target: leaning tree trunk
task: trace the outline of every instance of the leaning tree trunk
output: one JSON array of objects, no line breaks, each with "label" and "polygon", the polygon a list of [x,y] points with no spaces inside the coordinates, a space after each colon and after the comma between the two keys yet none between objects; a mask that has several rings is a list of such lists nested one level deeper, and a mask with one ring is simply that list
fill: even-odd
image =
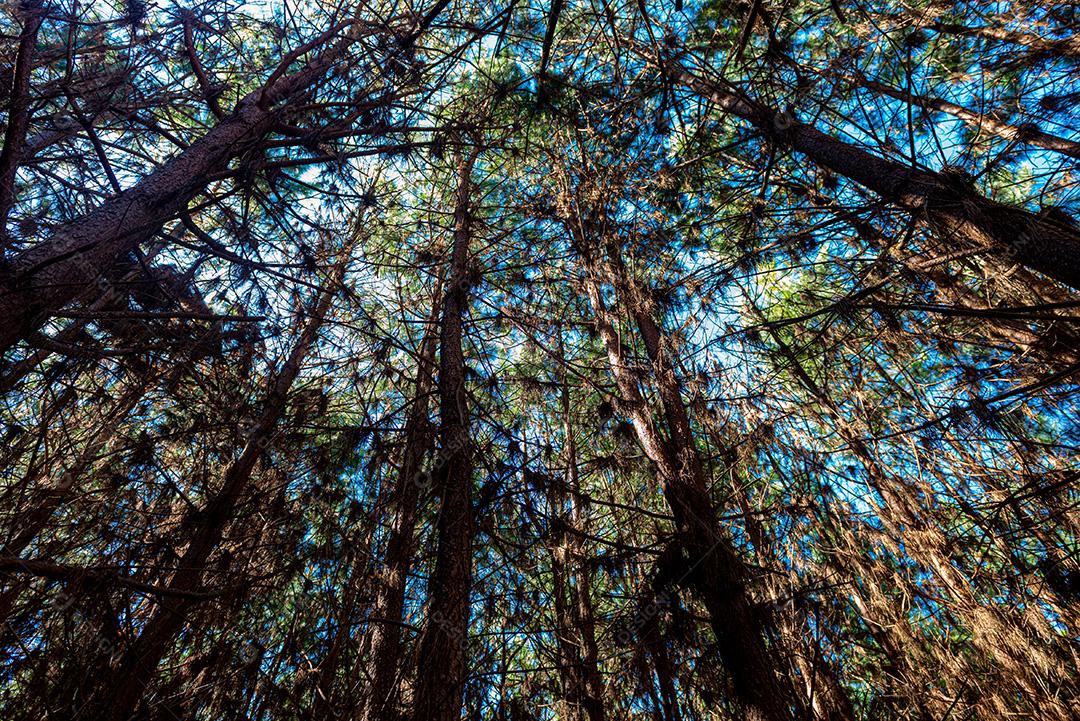
[{"label": "leaning tree trunk", "polygon": [[932,31],[936,33],[1006,43],[1025,48],[1035,55],[1046,57],[1056,57],[1072,59],[1080,59],[1080,38],[1074,34],[1066,38],[1054,39],[1042,37],[1034,33],[991,26],[970,26],[959,23],[931,20],[912,11],[907,14],[918,28]]},{"label": "leaning tree trunk", "polygon": [[[889,250],[889,245],[881,230],[871,223],[859,217],[859,213],[844,210],[836,200],[809,189],[809,199],[814,206],[828,210],[851,227],[862,242],[879,252],[886,253],[909,272],[932,282],[940,297],[951,307],[950,313],[960,316],[981,319],[978,330],[980,334],[1013,347],[1019,352],[1037,358],[1050,367],[1063,370],[1080,361],[1080,337],[1066,319],[1055,321],[1055,325],[1038,333],[1021,319],[1008,316],[969,287],[959,278],[942,267],[942,259],[931,257],[908,256]],[[1017,298],[1016,302],[1039,304],[1043,299],[1036,297]],[[1025,287],[1024,295],[1033,290]]]},{"label": "leaning tree trunk", "polygon": [[[1052,649],[1041,648],[1030,642],[1025,624],[1016,622],[1016,617],[1002,614],[984,604],[976,595],[967,576],[949,558],[946,537],[932,530],[917,508],[918,498],[929,490],[893,485],[864,439],[874,434],[861,426],[861,419],[847,417],[830,396],[808,373],[796,354],[775,329],[765,325],[786,360],[796,381],[809,392],[851,452],[864,465],[870,485],[880,496],[888,511],[877,514],[886,533],[897,539],[902,539],[911,557],[927,568],[943,587],[950,608],[971,632],[973,646],[997,664],[999,672],[1015,684],[1025,698],[1040,699],[1045,719],[1068,719],[1068,712],[1054,695],[1039,694],[1042,690],[1060,685],[1068,677],[1068,661]],[[764,320],[760,310],[754,307],[754,313]]]},{"label": "leaning tree trunk", "polygon": [[8,104],[7,126],[0,154],[0,259],[6,250],[8,216],[15,199],[15,177],[18,169],[30,119],[30,79],[34,62],[34,53],[39,30],[45,15],[41,0],[31,0],[22,3],[23,25],[14,67],[11,91]]},{"label": "leaning tree trunk", "polygon": [[[263,86],[244,97],[232,112],[194,143],[130,188],[111,198],[84,216],[60,226],[50,238],[14,257],[6,268],[0,269],[0,354],[25,337],[95,282],[102,282],[103,275],[119,256],[135,247],[140,240],[159,231],[163,223],[181,213],[190,199],[204,186],[207,177],[221,170],[228,161],[254,148],[271,132],[291,102],[314,88],[360,36],[359,23],[347,22],[335,26],[316,40],[290,54]],[[328,47],[297,72],[284,76],[286,66],[304,52],[327,42],[347,27],[346,36]],[[404,52],[449,2],[441,0],[424,16],[416,30],[404,37],[395,52]]]},{"label": "leaning tree trunk", "polygon": [[[167,587],[174,594],[190,594],[200,586],[208,560],[220,542],[242,496],[247,489],[256,464],[273,437],[277,425],[285,410],[289,391],[324,322],[343,276],[348,257],[346,252],[319,293],[311,313],[285,363],[269,384],[261,415],[249,433],[241,453],[225,470],[221,488],[203,509],[193,514],[189,525],[194,528],[194,534]],[[126,721],[131,717],[145,690],[156,674],[159,662],[166,655],[173,640],[197,605],[197,600],[182,596],[159,608],[146,623],[138,637],[122,658],[117,669],[101,686],[110,696],[103,718],[119,721]]]},{"label": "leaning tree trunk", "polygon": [[670,79],[708,98],[725,112],[747,120],[773,142],[804,154],[814,162],[870,190],[887,202],[929,223],[946,242],[962,250],[993,252],[1011,259],[1075,289],[1080,289],[1080,229],[1050,217],[1003,205],[984,196],[963,180],[948,173],[920,170],[872,154],[856,146],[829,135],[784,113],[755,102],[738,92],[693,74],[677,63],[669,62],[662,69]]},{"label": "leaning tree trunk", "polygon": [[440,335],[440,355],[438,387],[440,406],[440,452],[433,478],[440,497],[435,567],[429,581],[427,619],[420,643],[417,666],[419,670],[414,696],[412,717],[414,721],[459,721],[467,672],[474,523],[471,497],[472,471],[472,440],[470,435],[463,349],[463,324],[468,305],[471,280],[469,266],[471,173],[477,154],[475,150],[459,160],[454,216],[455,225],[448,283],[444,296]]},{"label": "leaning tree trunk", "polygon": [[[680,457],[687,456],[693,461],[689,471],[694,479],[694,485],[703,491],[707,486],[703,472],[704,466],[697,453],[691,423],[682,395],[681,383],[673,360],[675,352],[666,341],[665,335],[655,318],[651,300],[639,284],[630,278],[622,260],[618,241],[608,238],[606,244],[608,277],[612,279],[618,297],[622,299],[638,327],[647,354],[652,365],[671,442],[680,448]],[[817,676],[826,677],[832,693],[828,698],[817,698],[818,705],[827,704],[829,717],[837,721],[853,718],[850,703],[829,669],[817,669]],[[792,628],[780,628],[783,643],[789,646],[798,654],[804,639]],[[764,533],[757,533],[756,544],[764,553]],[[732,549],[729,564],[742,565]]]},{"label": "leaning tree trunk", "polygon": [[590,236],[594,229],[585,225],[579,216],[564,219],[584,268],[583,285],[595,313],[596,324],[621,396],[620,407],[630,418],[639,443],[656,468],[664,495],[675,519],[677,543],[684,556],[685,572],[677,581],[693,589],[705,604],[721,657],[731,676],[734,693],[748,721],[792,721],[787,700],[790,696],[776,676],[775,665],[766,646],[766,632],[750,597],[745,566],[728,540],[720,533],[715,513],[675,379],[661,361],[658,329],[646,325],[642,330],[643,339],[652,361],[670,438],[663,437],[653,422],[652,412],[642,394],[634,371],[625,363],[623,346],[601,292],[601,279],[618,284],[618,277],[606,277]]},{"label": "leaning tree trunk", "polygon": [[1080,160],[1080,143],[1045,132],[1032,124],[1015,125],[998,120],[992,114],[974,111],[939,98],[917,95],[874,81],[860,77],[857,83],[870,90],[927,110],[934,110],[948,114],[961,120],[969,126],[1008,141],[1024,144],[1063,154]]}]

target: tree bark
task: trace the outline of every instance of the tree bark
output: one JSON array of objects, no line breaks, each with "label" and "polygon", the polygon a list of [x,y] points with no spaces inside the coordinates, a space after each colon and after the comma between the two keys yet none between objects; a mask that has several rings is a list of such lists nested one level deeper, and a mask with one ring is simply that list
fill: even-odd
[{"label": "tree bark", "polygon": [[[572,593],[576,605],[574,618],[579,636],[580,660],[584,677],[583,695],[581,700],[590,721],[605,721],[606,715],[604,704],[605,695],[604,684],[598,665],[599,655],[595,632],[596,622],[591,593],[592,575],[583,547],[583,538],[586,522],[579,476],[577,446],[570,415],[571,403],[569,385],[563,371],[560,378],[566,465],[566,482],[570,497],[570,528],[572,532],[567,536],[568,552],[575,583]],[[560,333],[559,345],[562,356],[562,337]]]},{"label": "tree bark", "polygon": [[[572,721],[604,721],[606,714],[603,703],[603,682],[598,669],[598,653],[595,635],[595,617],[590,594],[591,576],[582,546],[584,527],[581,505],[576,441],[571,420],[570,389],[561,366],[559,376],[563,439],[563,458],[566,464],[565,476],[561,481],[551,478],[546,479],[553,532],[548,544],[552,570],[552,593],[555,609],[556,638],[566,718]],[[560,359],[564,358],[561,334],[558,340]]]},{"label": "tree bark", "polygon": [[291,76],[275,72],[263,88],[253,91],[239,102],[233,112],[190,146],[127,190],[104,202],[89,213],[58,228],[49,239],[15,256],[6,268],[0,268],[0,354],[41,326],[46,320],[94,283],[104,283],[104,275],[119,256],[135,247],[140,240],[160,230],[165,222],[177,216],[204,185],[207,176],[220,170],[229,161],[256,146],[271,131],[280,116],[282,104],[315,86],[356,38],[352,34],[323,52]]},{"label": "tree bark", "polygon": [[975,111],[939,98],[916,95],[864,78],[859,78],[859,84],[871,90],[922,108],[926,110],[936,110],[953,116],[963,121],[970,126],[1008,141],[1030,145],[1063,154],[1080,160],[1080,143],[1045,132],[1031,124],[1017,126],[996,119],[990,114]]},{"label": "tree bark", "polygon": [[30,121],[30,77],[33,67],[35,47],[39,30],[43,19],[42,0],[32,0],[24,4],[23,15],[23,27],[20,37],[8,106],[7,126],[0,154],[0,257],[3,257],[7,240],[7,220],[15,198],[15,178]]},{"label": "tree bark", "polygon": [[[597,257],[591,228],[578,217],[563,218],[584,268],[583,283],[596,317],[596,324],[622,399],[621,408],[630,418],[640,445],[656,467],[662,489],[675,521],[677,543],[684,556],[685,572],[677,581],[693,589],[706,606],[722,659],[732,678],[735,695],[749,721],[789,721],[793,718],[786,700],[790,695],[776,676],[766,643],[766,633],[750,599],[745,566],[728,540],[719,532],[715,509],[708,493],[702,464],[694,445],[689,422],[671,361],[661,347],[660,331],[616,273],[606,269]],[[638,324],[660,393],[662,409],[670,437],[665,439],[654,424],[634,371],[623,361],[623,348],[611,314],[602,297],[600,278],[610,281]]]},{"label": "tree bark", "polygon": [[455,223],[448,284],[444,295],[440,336],[440,355],[438,387],[440,406],[440,453],[434,479],[440,496],[435,567],[429,582],[427,619],[420,643],[417,666],[420,670],[414,696],[413,721],[458,721],[461,714],[467,670],[474,525],[472,502],[472,440],[470,435],[463,349],[463,323],[469,300],[470,274],[469,267],[471,231],[470,204],[472,170],[478,151],[473,150],[469,156],[459,158],[454,217]]},{"label": "tree bark", "polygon": [[[901,539],[911,557],[928,569],[943,587],[949,610],[968,626],[974,647],[996,663],[1001,671],[1031,698],[1040,698],[1039,689],[1051,688],[1068,676],[1064,659],[1028,642],[1025,625],[985,605],[975,596],[968,578],[950,559],[943,544],[945,537],[924,518],[917,508],[919,490],[893,486],[857,428],[859,418],[849,419],[826,392],[806,371],[795,352],[774,329],[770,328],[770,334],[788,363],[795,379],[818,402],[834,428],[866,470],[870,485],[880,496],[885,505],[877,514],[886,533],[895,539]],[[1057,698],[1042,695],[1041,711],[1047,719],[1067,719],[1069,714]],[[762,318],[761,311],[754,307],[755,314]]]},{"label": "tree bark", "polygon": [[[991,315],[996,309],[961,280],[945,270],[937,259],[930,257],[919,261],[914,257],[892,252],[891,256],[908,271],[932,282],[943,300],[958,311],[957,315],[964,315],[963,311],[969,311],[972,318],[981,317],[979,331],[989,338],[1015,348],[1018,352],[1031,355],[1053,368],[1063,369],[1080,361],[1080,339],[1064,321],[1049,333],[1038,333],[1021,320]],[[851,227],[861,241],[878,251],[888,252],[888,242],[879,229],[854,213],[845,211],[836,200],[811,190],[809,197],[815,206],[829,210]]]},{"label": "tree bark", "polygon": [[406,587],[416,542],[415,533],[420,492],[426,478],[422,473],[422,464],[433,440],[428,416],[429,412],[442,297],[441,278],[437,282],[432,301],[432,309],[420,348],[412,402],[404,430],[405,443],[393,499],[393,519],[385,553],[384,568],[377,574],[375,596],[372,607],[368,641],[371,651],[367,674],[370,690],[362,701],[358,716],[369,721],[398,718],[398,687],[401,662],[401,636]]},{"label": "tree bark", "polygon": [[982,195],[951,174],[918,169],[876,156],[856,146],[831,136],[790,116],[754,102],[738,92],[692,74],[676,63],[667,63],[663,69],[672,80],[708,98],[724,111],[749,121],[774,143],[804,154],[819,166],[827,168],[872,191],[889,203],[930,223],[946,242],[961,249],[994,251],[1060,282],[1075,290],[1080,289],[1080,229],[1046,216],[1003,205]]},{"label": "tree bark", "polygon": [[[251,430],[240,454],[225,470],[220,490],[192,520],[193,536],[167,587],[173,593],[190,593],[199,587],[209,558],[220,542],[248,485],[257,462],[272,440],[276,426],[285,410],[289,391],[300,371],[303,363],[323,324],[344,273],[348,254],[338,263],[327,283],[320,291],[311,313],[285,363],[269,384],[261,415]],[[167,652],[174,637],[180,630],[198,601],[182,598],[173,603],[163,603],[147,622],[139,636],[122,658],[116,671],[106,682],[111,699],[103,717],[115,721],[127,721],[132,715],[146,688],[156,674],[158,665]]]},{"label": "tree bark", "polygon": [[933,31],[935,33],[1003,42],[1023,47],[1039,55],[1076,59],[1080,59],[1080,39],[1075,35],[1058,39],[1050,39],[1028,32],[997,27],[983,26],[969,26],[957,23],[938,21],[928,21],[923,17],[913,16],[916,27]]}]

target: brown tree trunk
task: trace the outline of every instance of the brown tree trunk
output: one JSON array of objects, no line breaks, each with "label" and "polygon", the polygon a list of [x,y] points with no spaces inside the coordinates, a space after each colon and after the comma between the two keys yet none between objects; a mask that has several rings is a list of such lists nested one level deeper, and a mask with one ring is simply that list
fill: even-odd
[{"label": "brown tree trunk", "polygon": [[[665,497],[675,519],[677,544],[684,555],[685,571],[678,581],[692,588],[704,602],[725,665],[731,675],[736,697],[749,721],[790,721],[792,717],[787,700],[790,696],[777,677],[766,644],[766,633],[750,599],[745,566],[730,543],[721,535],[691,431],[673,368],[662,347],[658,326],[638,306],[616,273],[605,273],[590,235],[596,230],[574,217],[564,219],[584,268],[584,286],[595,314],[597,327],[621,396],[621,408],[630,418],[642,448],[655,465]],[[670,438],[663,438],[654,424],[634,371],[625,364],[622,344],[602,296],[600,283],[602,275],[616,287],[617,293],[634,314],[654,370]]]},{"label": "brown tree trunk", "polygon": [[910,13],[917,27],[942,34],[997,41],[1024,47],[1036,54],[1051,57],[1058,57],[1080,59],[1080,39],[1075,34],[1059,39],[1048,39],[1033,33],[990,26],[969,26],[953,22],[931,21],[921,16]]},{"label": "brown tree trunk", "polygon": [[[575,604],[574,620],[579,638],[579,659],[584,677],[582,703],[590,721],[605,721],[606,714],[604,706],[605,690],[598,663],[599,655],[595,632],[596,622],[591,594],[592,582],[592,573],[583,548],[583,541],[586,522],[579,476],[577,446],[570,415],[571,403],[569,386],[564,371],[560,380],[562,387],[561,396],[566,465],[566,483],[570,498],[570,534],[567,534],[567,547],[575,582],[572,593]],[[559,344],[562,356],[562,338],[560,333]]]},{"label": "brown tree trunk", "polygon": [[683,721],[679,701],[679,696],[676,685],[674,668],[668,650],[665,636],[658,618],[654,614],[645,618],[641,632],[642,642],[651,660],[659,691],[659,708],[663,721]]},{"label": "brown tree trunk", "polygon": [[394,515],[385,553],[384,566],[377,575],[367,642],[371,650],[367,673],[370,691],[361,702],[357,717],[371,721],[398,718],[398,687],[401,662],[401,634],[406,587],[415,547],[415,530],[420,492],[427,479],[422,472],[423,461],[432,444],[429,415],[442,296],[441,278],[437,283],[432,300],[432,309],[420,348],[412,402],[404,430],[404,448],[392,504]]},{"label": "brown tree trunk", "polygon": [[802,153],[816,163],[874,192],[887,202],[927,222],[936,229],[943,241],[960,250],[993,252],[1011,259],[1075,289],[1080,289],[1080,229],[1046,216],[1003,205],[980,194],[961,179],[950,174],[917,169],[876,156],[856,146],[833,137],[784,113],[754,102],[737,92],[689,73],[678,64],[667,64],[664,69],[673,80],[709,98],[724,111],[748,121],[775,143]]},{"label": "brown tree trunk", "polygon": [[471,173],[477,154],[475,150],[459,160],[454,216],[455,223],[448,284],[444,296],[440,337],[440,355],[438,387],[440,404],[440,456],[433,476],[440,498],[435,566],[429,582],[427,618],[417,657],[418,677],[414,696],[412,717],[414,721],[458,721],[461,714],[467,670],[474,525],[472,502],[472,454],[462,341],[464,317],[468,307],[471,280],[469,267],[471,231],[470,213]]},{"label": "brown tree trunk", "polygon": [[33,67],[34,53],[38,34],[43,18],[42,0],[32,0],[23,4],[23,28],[20,36],[8,106],[7,126],[0,154],[0,258],[4,254],[7,237],[7,220],[15,198],[15,176],[18,169],[30,119],[30,77]]},{"label": "brown tree trunk", "polygon": [[[595,635],[595,620],[590,593],[591,579],[582,547],[584,526],[580,501],[580,480],[578,476],[576,442],[570,416],[570,391],[565,375],[560,366],[561,401],[563,440],[563,457],[566,463],[566,472],[562,481],[550,478],[546,481],[553,531],[549,540],[549,549],[552,571],[552,592],[555,609],[555,634],[558,647],[559,671],[563,688],[564,716],[572,721],[604,721],[606,715],[603,703],[603,684],[598,667],[598,653]],[[561,335],[559,341],[560,359],[563,358]]]},{"label": "brown tree trunk", "polygon": [[[974,647],[994,661],[1002,672],[1031,698],[1040,698],[1038,690],[1051,687],[1069,672],[1063,670],[1063,658],[1028,642],[1027,628],[980,601],[973,592],[968,577],[949,560],[944,535],[922,516],[916,506],[919,492],[902,486],[898,488],[892,484],[855,425],[860,420],[847,418],[833,400],[803,367],[796,354],[775,330],[766,325],[798,382],[818,401],[838,434],[866,469],[870,485],[881,497],[885,505],[877,514],[886,532],[896,539],[902,539],[909,554],[932,573],[943,587],[944,595],[950,602],[949,610],[955,613],[971,633]],[[1047,719],[1065,719],[1069,714],[1055,697],[1042,695],[1042,711]],[[754,307],[754,312],[761,317],[761,312]]]},{"label": "brown tree trunk", "polygon": [[[942,262],[932,256],[920,259],[892,251],[891,256],[907,270],[932,282],[943,300],[962,316],[968,311],[971,318],[980,317],[979,331],[989,338],[1013,347],[1021,353],[1030,354],[1052,367],[1065,368],[1080,361],[1080,338],[1062,319],[1060,327],[1052,328],[1050,333],[1038,333],[1021,320],[1002,316],[994,306],[942,267]],[[858,214],[845,211],[836,200],[810,190],[810,200],[815,206],[827,209],[850,225],[861,241],[878,251],[886,251],[889,243],[880,230],[872,224],[859,218]],[[1041,298],[1016,298],[1021,303],[1031,302],[1038,303]]]},{"label": "brown tree trunk", "polygon": [[[253,91],[239,102],[234,111],[186,149],[127,190],[106,201],[87,214],[58,228],[49,239],[15,256],[6,268],[0,269],[0,354],[41,326],[52,315],[94,283],[100,283],[115,260],[180,213],[192,197],[204,186],[206,177],[221,170],[229,160],[255,147],[273,128],[289,100],[305,92],[322,79],[358,35],[351,33],[291,75],[273,74],[264,88]],[[320,40],[325,43],[348,23],[328,31]]]},{"label": "brown tree trunk", "polygon": [[[311,313],[285,363],[269,384],[261,415],[249,433],[241,453],[226,469],[220,490],[192,520],[193,536],[167,587],[172,593],[187,593],[199,588],[209,558],[220,542],[242,496],[246,490],[257,462],[272,439],[279,420],[285,411],[289,390],[300,371],[303,363],[322,326],[343,276],[348,257],[347,252],[336,266],[326,286],[321,289]],[[156,674],[158,664],[168,651],[173,639],[198,603],[189,597],[163,603],[145,624],[141,633],[121,660],[117,669],[103,685],[111,697],[103,717],[115,721],[126,721],[131,717],[145,690]]]}]

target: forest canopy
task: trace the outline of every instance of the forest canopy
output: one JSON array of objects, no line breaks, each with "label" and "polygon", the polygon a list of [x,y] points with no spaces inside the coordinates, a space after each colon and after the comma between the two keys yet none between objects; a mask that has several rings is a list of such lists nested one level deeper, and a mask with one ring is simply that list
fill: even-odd
[{"label": "forest canopy", "polygon": [[1071,721],[1080,710],[1080,5],[1074,0],[368,0],[13,0],[0,11],[0,717],[13,720],[684,721]]}]

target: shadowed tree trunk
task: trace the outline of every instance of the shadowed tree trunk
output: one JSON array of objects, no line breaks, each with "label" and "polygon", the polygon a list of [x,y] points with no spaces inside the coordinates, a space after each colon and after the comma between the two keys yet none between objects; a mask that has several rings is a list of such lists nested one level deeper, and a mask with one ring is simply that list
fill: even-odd
[{"label": "shadowed tree trunk", "polygon": [[[922,257],[889,250],[889,244],[882,231],[856,213],[845,210],[838,202],[811,189],[809,195],[811,202],[817,207],[829,210],[851,227],[862,242],[880,252],[887,252],[891,258],[915,275],[931,281],[941,298],[958,315],[981,319],[978,330],[985,336],[1013,347],[1019,352],[1032,355],[1053,368],[1064,368],[1080,362],[1080,339],[1065,320],[1058,321],[1048,332],[1038,333],[1021,319],[1008,317],[1001,308],[996,308],[958,278],[942,267],[942,262],[934,257]],[[1039,303],[1041,298],[1021,298],[1021,302]]]},{"label": "shadowed tree trunk", "polygon": [[[1044,687],[1068,675],[1068,660],[1060,656],[1052,657],[1027,639],[1030,629],[980,602],[975,596],[969,578],[949,560],[948,549],[939,544],[943,537],[931,529],[930,524],[918,510],[918,497],[927,491],[894,484],[863,438],[872,435],[861,426],[861,418],[847,417],[821,385],[814,380],[803,366],[797,355],[776,330],[766,325],[797,382],[812,395],[852,453],[864,466],[870,486],[879,494],[885,507],[878,515],[887,534],[903,541],[913,557],[935,575],[960,619],[969,626],[974,647],[996,662],[1012,681],[1034,696],[1037,688]],[[1046,718],[1063,720],[1070,716],[1062,703],[1047,703],[1042,710]],[[763,319],[761,311],[753,306],[754,314]]]},{"label": "shadowed tree trunk", "polygon": [[7,126],[0,154],[0,258],[2,258],[7,237],[7,221],[15,196],[15,176],[18,169],[30,119],[30,76],[33,68],[35,46],[44,14],[41,0],[30,0],[22,4],[23,28],[20,36],[8,105]]},{"label": "shadowed tree trunk", "polygon": [[[0,354],[41,326],[53,314],[103,276],[117,258],[183,211],[188,201],[205,185],[207,176],[222,170],[228,161],[255,147],[272,131],[292,103],[320,83],[360,35],[359,24],[345,21],[287,56],[262,87],[240,100],[234,111],[186,149],[128,189],[106,201],[87,214],[58,228],[49,239],[15,256],[0,274]],[[409,48],[450,0],[440,0],[422,19],[416,29],[401,39],[393,57]],[[337,40],[294,74],[283,74],[289,64],[306,51],[323,46],[344,29],[347,37]]]},{"label": "shadowed tree trunk", "polygon": [[[545,478],[553,531],[548,543],[552,570],[552,595],[554,602],[557,647],[566,718],[572,721],[601,721],[605,719],[603,684],[598,667],[598,654],[595,635],[595,616],[590,595],[591,577],[582,548],[584,529],[581,505],[576,441],[570,415],[570,390],[561,366],[558,381],[561,387],[561,406],[563,422],[563,457],[567,465],[564,479]],[[560,358],[564,358],[561,334],[559,340]]]},{"label": "shadowed tree trunk", "polygon": [[[583,678],[582,696],[580,700],[588,716],[589,721],[604,721],[606,717],[604,704],[605,700],[604,683],[600,673],[598,663],[599,655],[595,633],[596,621],[591,594],[592,574],[583,546],[586,521],[581,492],[578,464],[577,442],[571,418],[571,395],[564,368],[560,365],[561,402],[562,406],[564,443],[566,466],[566,484],[570,499],[570,532],[567,536],[568,557],[574,578],[574,584],[571,592],[575,605],[574,620],[578,636],[579,657]],[[560,331],[559,342],[560,356],[564,357],[562,336]]]},{"label": "shadowed tree trunk", "polygon": [[468,308],[471,280],[469,267],[471,230],[470,213],[471,173],[478,151],[473,150],[468,157],[459,157],[454,214],[454,229],[448,281],[444,295],[439,346],[440,453],[434,473],[434,482],[440,498],[435,566],[429,582],[427,617],[417,656],[418,677],[414,696],[412,717],[413,721],[459,721],[467,672],[474,523],[471,497],[472,471],[472,449],[462,344],[464,316]]},{"label": "shadowed tree trunk", "polygon": [[634,314],[634,297],[628,297],[618,274],[606,269],[597,256],[596,239],[605,237],[604,231],[578,217],[563,218],[584,268],[583,284],[595,314],[595,321],[621,396],[620,408],[630,419],[643,450],[656,467],[662,489],[675,520],[677,541],[686,568],[677,582],[692,588],[705,604],[724,664],[731,674],[735,695],[749,721],[792,721],[787,701],[791,694],[778,679],[766,643],[766,632],[750,599],[745,565],[719,530],[715,510],[709,496],[701,462],[693,443],[690,425],[666,350],[662,349],[659,329],[644,311],[635,316],[656,379],[669,438],[663,437],[653,421],[653,412],[640,390],[635,372],[628,366],[612,313],[608,309],[602,295],[601,282],[609,282]]},{"label": "shadowed tree trunk", "polygon": [[378,574],[367,640],[371,650],[366,675],[370,680],[369,689],[361,703],[360,717],[372,721],[397,718],[402,649],[402,622],[407,581],[415,547],[415,530],[420,492],[427,479],[422,470],[424,457],[430,449],[432,441],[429,414],[440,314],[442,307],[442,279],[437,282],[432,299],[432,309],[420,348],[412,402],[404,430],[404,447],[392,504],[393,518],[384,558],[384,566]]},{"label": "shadowed tree trunk", "polygon": [[[260,417],[248,433],[242,451],[224,472],[221,488],[191,520],[195,532],[167,587],[174,594],[194,591],[200,586],[207,563],[220,542],[241,498],[247,489],[256,464],[272,440],[277,425],[285,410],[289,392],[324,322],[345,272],[348,256],[347,252],[336,265],[326,285],[321,289],[308,318],[286,361],[269,384]],[[101,685],[109,693],[108,710],[102,717],[115,721],[127,721],[135,710],[146,688],[156,675],[158,665],[191,612],[197,605],[197,601],[189,598],[178,598],[174,601],[165,601],[149,619],[115,670]]]},{"label": "shadowed tree trunk", "polygon": [[1006,140],[1041,148],[1063,154],[1080,160],[1080,143],[1045,132],[1032,124],[1014,125],[998,120],[991,114],[975,111],[939,98],[915,95],[865,78],[859,78],[858,83],[870,90],[908,103],[927,110],[936,110],[953,116],[963,121],[970,126]]},{"label": "shadowed tree trunk", "polygon": [[942,34],[996,41],[1023,47],[1040,56],[1080,59],[1080,38],[1074,35],[1057,39],[1043,37],[1033,33],[992,26],[970,26],[959,23],[930,20],[912,11],[906,14],[913,20],[916,27]]}]

